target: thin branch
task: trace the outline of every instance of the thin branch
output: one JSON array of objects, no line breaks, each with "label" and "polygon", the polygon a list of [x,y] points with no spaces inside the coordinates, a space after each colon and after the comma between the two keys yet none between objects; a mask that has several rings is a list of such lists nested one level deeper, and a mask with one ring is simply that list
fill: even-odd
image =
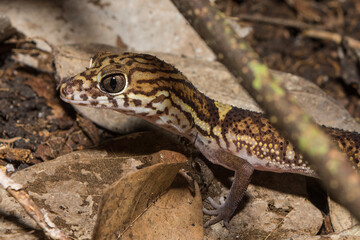
[{"label": "thin branch", "polygon": [[14,197],[25,210],[35,221],[43,230],[46,236],[52,239],[67,240],[72,239],[68,237],[59,229],[58,229],[48,216],[48,214],[45,209],[40,209],[30,197],[23,189],[22,191],[22,185],[14,182],[13,180],[6,176],[4,172],[0,170],[0,183],[6,191]]},{"label": "thin branch", "polygon": [[238,21],[240,20],[256,22],[269,24],[282,26],[286,27],[290,27],[298,29],[326,29],[326,27],[321,25],[315,25],[306,24],[306,23],[295,20],[286,19],[263,16],[258,14],[254,15],[244,14],[240,14],[230,19]]},{"label": "thin branch", "polygon": [[325,133],[311,119],[305,112],[295,104],[295,100],[286,92],[282,82],[270,74],[267,67],[260,61],[259,57],[248,45],[243,39],[239,38],[226,20],[223,14],[214,8],[210,6],[207,0],[171,0],[184,16],[215,53],[219,61],[223,63],[236,78],[241,81],[240,77],[243,79],[242,84],[265,111],[270,121],[284,136],[288,138],[303,155],[306,160],[310,162],[327,187],[331,195],[352,212],[359,221],[360,219],[360,177],[352,168],[345,156],[335,145]]},{"label": "thin branch", "polygon": [[19,140],[24,139],[21,137],[13,137],[15,138],[8,139],[4,139],[0,138],[0,142],[9,143],[7,144],[12,143]]},{"label": "thin branch", "polygon": [[343,40],[347,41],[348,46],[354,49],[360,49],[360,41],[348,36],[343,36],[337,33],[330,32],[313,29],[307,29],[302,32],[302,35],[308,37],[320,39],[325,40],[329,40],[334,42],[338,44],[340,44]]},{"label": "thin branch", "polygon": [[236,20],[240,20],[251,21],[270,24],[275,25],[286,27],[290,27],[303,30],[302,32],[302,36],[319,39],[332,41],[338,44],[340,44],[344,38],[346,40],[351,48],[360,49],[360,41],[348,36],[344,36],[338,33],[327,31],[325,26],[317,25],[312,25],[301,22],[294,20],[279,18],[268,17],[260,15],[256,15],[240,14],[235,17],[231,17],[231,19]]}]

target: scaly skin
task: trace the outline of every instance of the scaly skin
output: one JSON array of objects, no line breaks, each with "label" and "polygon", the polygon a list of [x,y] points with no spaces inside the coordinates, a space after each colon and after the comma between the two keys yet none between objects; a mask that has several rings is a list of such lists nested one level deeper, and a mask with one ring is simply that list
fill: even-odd
[{"label": "scaly skin", "polygon": [[[288,172],[316,177],[315,173],[304,159],[288,141],[284,139],[262,114],[227,105],[216,101],[209,98],[195,88],[187,78],[173,66],[164,62],[153,56],[145,54],[129,53],[116,54],[105,52],[101,52],[93,57],[87,70],[62,83],[60,90],[61,97],[64,101],[74,104],[86,105],[94,107],[112,109],[130,115],[135,115],[174,133],[186,137],[191,140],[207,159],[228,169],[235,171],[235,178],[225,204],[218,205],[211,201],[216,210],[204,210],[205,214],[218,215],[204,225],[208,226],[222,220],[228,226],[229,221],[242,198],[250,181],[253,169],[277,172]],[[323,127],[332,136],[339,146],[348,156],[355,167],[359,167],[360,134],[353,132],[348,132],[337,129]]]}]

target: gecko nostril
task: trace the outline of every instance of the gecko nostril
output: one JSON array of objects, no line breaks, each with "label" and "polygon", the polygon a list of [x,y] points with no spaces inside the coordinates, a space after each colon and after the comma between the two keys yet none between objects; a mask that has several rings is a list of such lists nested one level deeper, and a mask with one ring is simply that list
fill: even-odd
[{"label": "gecko nostril", "polygon": [[75,93],[74,92],[74,91],[72,87],[73,86],[67,85],[64,89],[66,90],[64,90],[67,95]]},{"label": "gecko nostril", "polygon": [[64,85],[61,86],[60,91],[62,96],[67,96],[73,94],[74,92],[73,88],[69,85],[64,84]]}]

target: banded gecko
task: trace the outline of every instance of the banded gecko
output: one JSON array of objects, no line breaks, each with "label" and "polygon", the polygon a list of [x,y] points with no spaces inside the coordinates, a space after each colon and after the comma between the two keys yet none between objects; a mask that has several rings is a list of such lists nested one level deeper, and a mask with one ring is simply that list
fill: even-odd
[{"label": "banded gecko", "polygon": [[[278,132],[262,114],[221,103],[206,96],[195,88],[193,84],[179,71],[173,66],[153,56],[147,54],[129,53],[115,54],[107,52],[99,52],[90,61],[90,67],[83,72],[62,82],[60,89],[61,98],[68,103],[91,106],[91,107],[112,109],[130,115],[135,115],[172,132],[185,137],[192,141],[205,157],[212,162],[235,172],[234,179],[228,196],[225,202],[219,205],[210,200],[214,210],[204,209],[204,213],[217,216],[206,222],[205,227],[223,220],[226,227],[245,193],[254,169],[266,171],[295,173],[317,178],[316,174],[288,140],[282,137]],[[360,137],[359,133],[343,131],[338,129],[324,127],[350,159],[355,167],[359,167],[360,153]]]}]

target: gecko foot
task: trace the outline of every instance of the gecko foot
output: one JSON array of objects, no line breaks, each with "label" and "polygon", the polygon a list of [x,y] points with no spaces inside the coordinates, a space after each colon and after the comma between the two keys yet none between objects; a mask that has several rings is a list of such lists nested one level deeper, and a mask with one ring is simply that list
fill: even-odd
[{"label": "gecko foot", "polygon": [[236,210],[246,191],[248,186],[254,169],[250,163],[243,159],[225,152],[215,152],[212,157],[216,159],[220,162],[225,166],[225,162],[229,169],[235,170],[235,173],[233,182],[226,200],[220,199],[220,204],[215,203],[212,199],[208,199],[215,210],[209,210],[203,209],[204,213],[210,215],[215,215],[216,217],[212,219],[205,223],[204,227],[207,227],[218,222],[223,221],[226,228],[229,229],[229,222]]},{"label": "gecko foot", "polygon": [[229,228],[229,222],[232,216],[234,211],[232,207],[231,206],[230,208],[222,196],[220,199],[220,204],[218,204],[210,197],[206,198],[215,209],[214,210],[210,210],[203,208],[203,212],[208,215],[215,215],[216,217],[206,222],[204,225],[205,228],[218,222],[223,221],[224,225],[228,230]]}]

